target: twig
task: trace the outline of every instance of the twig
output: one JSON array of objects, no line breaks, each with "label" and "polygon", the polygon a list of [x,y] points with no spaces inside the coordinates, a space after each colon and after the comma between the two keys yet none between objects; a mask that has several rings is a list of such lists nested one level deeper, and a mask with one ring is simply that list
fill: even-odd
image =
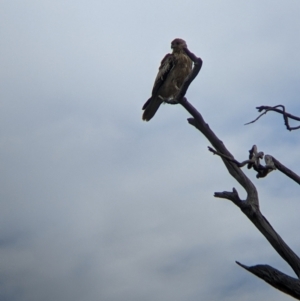
[{"label": "twig", "polygon": [[272,161],[272,157],[268,155],[265,156],[265,159],[266,165],[264,166],[260,164],[260,159],[263,159],[265,153],[261,152],[257,152],[257,148],[256,145],[252,145],[254,146],[249,150],[250,156],[249,154],[249,159],[241,162],[238,161],[232,157],[223,154],[217,151],[210,147],[208,147],[209,151],[216,155],[217,155],[235,164],[240,168],[246,165],[247,164],[248,169],[254,168],[253,169],[258,172],[257,173],[256,177],[259,178],[263,178],[267,176],[271,171],[276,169],[274,162]]},{"label": "twig", "polygon": [[[293,114],[288,113],[285,111],[285,107],[282,105],[278,105],[273,107],[268,106],[264,106],[256,107],[257,110],[258,108],[258,112],[260,112],[265,111],[257,117],[257,118],[252,121],[245,124],[246,125],[256,122],[259,119],[264,115],[268,113],[266,112],[273,111],[282,114],[284,119],[284,123],[286,127],[289,131],[300,129],[300,126],[292,127],[289,124],[289,118],[298,121],[300,121],[300,117],[292,115]],[[279,109],[277,108],[281,108],[281,110]]]},{"label": "twig", "polygon": [[208,150],[214,154],[224,158],[229,161],[235,163],[238,167],[242,167],[246,165],[247,164],[253,162],[250,160],[246,160],[242,162],[239,162],[235,159],[231,157],[225,155],[219,152],[208,146]]}]

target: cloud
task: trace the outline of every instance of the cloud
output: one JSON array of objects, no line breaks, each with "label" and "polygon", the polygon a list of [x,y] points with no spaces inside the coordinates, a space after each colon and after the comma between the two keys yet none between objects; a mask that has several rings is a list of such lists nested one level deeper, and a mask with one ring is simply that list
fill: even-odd
[{"label": "cloud", "polygon": [[[233,204],[213,197],[214,192],[237,188],[241,197],[245,198],[245,192],[228,174],[220,159],[207,151],[208,141],[185,120],[190,116],[179,106],[162,105],[152,122],[141,122],[141,107],[148,97],[161,59],[170,49],[170,41],[176,37],[185,38],[191,50],[204,60],[202,70],[189,89],[187,97],[199,110],[206,121],[238,160],[245,160],[252,145],[257,144],[259,149],[274,156],[297,173],[300,168],[297,160],[299,143],[295,132],[287,133],[280,115],[270,112],[254,124],[243,126],[258,116],[255,106],[284,103],[288,111],[297,115],[299,88],[299,33],[298,3],[273,1],[271,5],[255,1],[244,3],[236,1],[154,1],[145,3],[137,1],[67,1],[20,2],[4,2],[0,17],[2,46],[0,50],[1,106],[0,115],[1,199],[0,224],[1,300],[105,300],[112,301],[125,300],[247,300],[262,299],[283,300],[285,296],[236,266],[235,259],[247,264],[266,263],[294,275],[261,235]],[[293,232],[298,221],[298,186],[276,171],[265,179],[256,180],[254,172],[243,169],[259,189],[262,212],[295,251],[300,248]]]}]

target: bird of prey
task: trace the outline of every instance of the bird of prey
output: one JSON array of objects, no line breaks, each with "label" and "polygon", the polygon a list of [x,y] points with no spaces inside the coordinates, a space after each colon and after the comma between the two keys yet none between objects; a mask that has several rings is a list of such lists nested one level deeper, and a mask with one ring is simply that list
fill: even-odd
[{"label": "bird of prey", "polygon": [[173,52],[166,55],[161,62],[158,73],[156,77],[152,91],[152,96],[147,100],[142,109],[144,110],[142,118],[143,120],[148,121],[153,117],[161,104],[166,100],[170,100],[176,97],[177,92],[178,92],[187,76],[188,76],[192,69],[192,63],[191,59],[187,56],[183,49],[187,47],[186,43],[183,39],[175,38],[171,43],[171,48]]}]

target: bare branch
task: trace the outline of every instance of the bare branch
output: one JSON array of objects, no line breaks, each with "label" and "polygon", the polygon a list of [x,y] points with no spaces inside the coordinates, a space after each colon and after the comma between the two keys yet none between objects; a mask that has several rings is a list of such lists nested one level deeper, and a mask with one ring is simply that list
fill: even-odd
[{"label": "bare branch", "polygon": [[261,213],[259,209],[259,203],[257,191],[254,185],[250,180],[236,164],[228,160],[228,158],[234,158],[230,152],[227,149],[223,143],[214,133],[206,123],[200,113],[186,100],[181,102],[181,105],[195,118],[189,118],[188,121],[191,125],[195,126],[209,141],[218,153],[225,155],[227,157],[221,156],[221,157],[228,171],[244,188],[247,193],[246,201],[240,201],[234,194],[226,192],[220,193],[216,193],[215,196],[229,199],[235,203],[265,237],[282,258],[290,265],[298,277],[300,277],[300,259],[289,247],[277,233],[266,219]]},{"label": "bare branch", "polygon": [[220,198],[227,199],[231,201],[239,207],[241,207],[245,204],[244,203],[239,197],[237,190],[234,187],[232,191],[233,192],[225,192],[227,191],[221,192],[215,192],[214,195],[216,198]]},{"label": "bare branch", "polygon": [[[204,120],[202,116],[188,101],[185,96],[188,88],[191,83],[197,75],[201,68],[202,64],[202,60],[198,58],[187,49],[185,51],[194,63],[194,67],[191,73],[185,81],[175,99],[175,103],[179,103],[194,117],[188,119],[188,122],[199,130],[209,141],[214,148],[209,147],[209,150],[221,158],[231,176],[235,178],[245,190],[247,194],[246,201],[240,199],[238,193],[235,188],[230,192],[215,192],[214,197],[231,200],[240,209],[265,237],[282,258],[289,264],[296,274],[300,279],[300,259],[289,247],[277,233],[260,211],[259,204],[258,194],[255,186],[240,168],[248,163],[248,168],[254,168],[258,173],[258,177],[262,177],[266,175],[271,171],[277,168],[282,171],[283,169],[272,156],[265,156],[266,166],[261,166],[260,161],[264,156],[263,152],[258,152],[255,144],[249,152],[249,159],[240,163],[234,157],[228,150],[220,139],[215,134]],[[263,266],[259,271],[269,275],[269,278],[263,277],[259,274],[258,269],[252,268],[251,272],[262,278],[275,287],[295,297],[298,297],[298,289],[290,288],[288,283],[282,275],[284,274],[270,267]],[[284,107],[280,105],[275,107],[260,107],[257,109],[262,110],[271,111],[279,112],[284,115],[285,124],[288,126],[288,118],[296,119],[290,114],[286,113]],[[290,277],[289,280],[297,281],[296,284],[299,285],[299,281]],[[279,106],[283,110],[278,110]],[[247,267],[239,264],[245,268]]]},{"label": "bare branch", "polygon": [[[289,131],[300,129],[300,126],[294,127],[290,127],[288,118],[295,120],[300,121],[300,117],[292,115],[293,114],[288,113],[285,111],[285,107],[282,105],[278,105],[273,107],[268,106],[264,106],[256,107],[260,113],[261,112],[263,111],[263,113],[261,114],[254,120],[245,124],[246,125],[256,122],[259,118],[266,114],[267,112],[272,111],[282,114],[284,119],[284,123],[286,127]],[[280,109],[277,108],[282,108]]]},{"label": "bare branch", "polygon": [[269,111],[267,110],[261,114],[255,119],[249,122],[244,124],[244,125],[248,125],[252,123],[254,123]]},{"label": "bare branch", "polygon": [[246,160],[242,162],[239,162],[235,159],[231,157],[225,155],[219,152],[208,146],[208,150],[214,154],[224,158],[229,161],[233,162],[234,163],[239,167],[242,167],[246,165],[247,164],[253,162],[250,160]]},{"label": "bare branch", "polygon": [[[230,152],[227,149],[223,143],[214,133],[205,122],[203,118],[199,112],[186,100],[181,102],[182,106],[195,118],[189,118],[188,122],[197,128],[210,142],[217,152],[221,153],[230,158],[234,158]],[[258,196],[256,188],[253,184],[241,170],[237,165],[221,157],[228,171],[241,185],[246,190],[247,194],[247,201],[251,201],[254,205],[258,207]]]},{"label": "bare branch", "polygon": [[[208,147],[209,151],[213,153],[214,154],[226,159],[231,162],[232,162],[241,168],[247,164],[248,169],[254,168],[253,169],[258,172],[256,176],[258,178],[263,178],[267,176],[270,172],[276,169],[275,165],[272,159],[273,157],[269,155],[265,155],[265,157],[263,152],[258,152],[257,149],[256,145],[252,145],[254,146],[249,150],[249,159],[244,161],[240,162],[235,159],[225,155],[217,151],[210,147]],[[264,159],[263,158],[265,159],[266,165],[264,166],[260,164],[260,159]]]},{"label": "bare branch", "polygon": [[291,267],[294,271],[298,278],[300,277],[300,258],[293,251],[284,241],[280,236],[274,229],[268,221],[262,214],[259,210],[254,211],[253,208],[244,206],[241,210],[251,221],[257,228],[265,237],[277,252]]},{"label": "bare branch", "polygon": [[273,162],[277,169],[293,180],[297,183],[300,184],[300,179],[299,175],[298,175],[289,169],[276,159],[277,158],[272,157]]},{"label": "bare branch", "polygon": [[268,283],[277,289],[287,294],[292,296],[300,301],[300,283],[299,279],[293,278],[268,265],[258,265],[249,267],[240,263],[236,261],[237,264]]},{"label": "bare branch", "polygon": [[[248,169],[252,168],[259,173],[255,176],[258,178],[263,178],[267,176],[273,170],[277,169],[293,180],[300,185],[300,177],[295,173],[289,169],[272,156],[270,155],[266,155],[262,152],[258,152],[255,144],[249,151],[250,155],[249,154],[249,159],[244,161],[240,162],[233,158],[234,157],[227,156],[217,151],[210,147],[207,149],[214,154],[219,156],[235,164],[240,168],[248,164]],[[264,166],[260,164],[260,159],[265,158],[266,165]]]}]

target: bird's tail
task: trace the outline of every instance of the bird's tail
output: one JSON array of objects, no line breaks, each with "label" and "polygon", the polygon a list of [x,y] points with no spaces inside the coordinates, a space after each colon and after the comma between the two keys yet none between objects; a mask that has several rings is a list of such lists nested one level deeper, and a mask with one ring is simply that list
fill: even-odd
[{"label": "bird's tail", "polygon": [[162,100],[157,97],[153,98],[152,97],[147,100],[147,101],[144,105],[142,109],[144,110],[144,112],[142,116],[142,119],[146,121],[149,121],[155,114],[162,102]]}]

